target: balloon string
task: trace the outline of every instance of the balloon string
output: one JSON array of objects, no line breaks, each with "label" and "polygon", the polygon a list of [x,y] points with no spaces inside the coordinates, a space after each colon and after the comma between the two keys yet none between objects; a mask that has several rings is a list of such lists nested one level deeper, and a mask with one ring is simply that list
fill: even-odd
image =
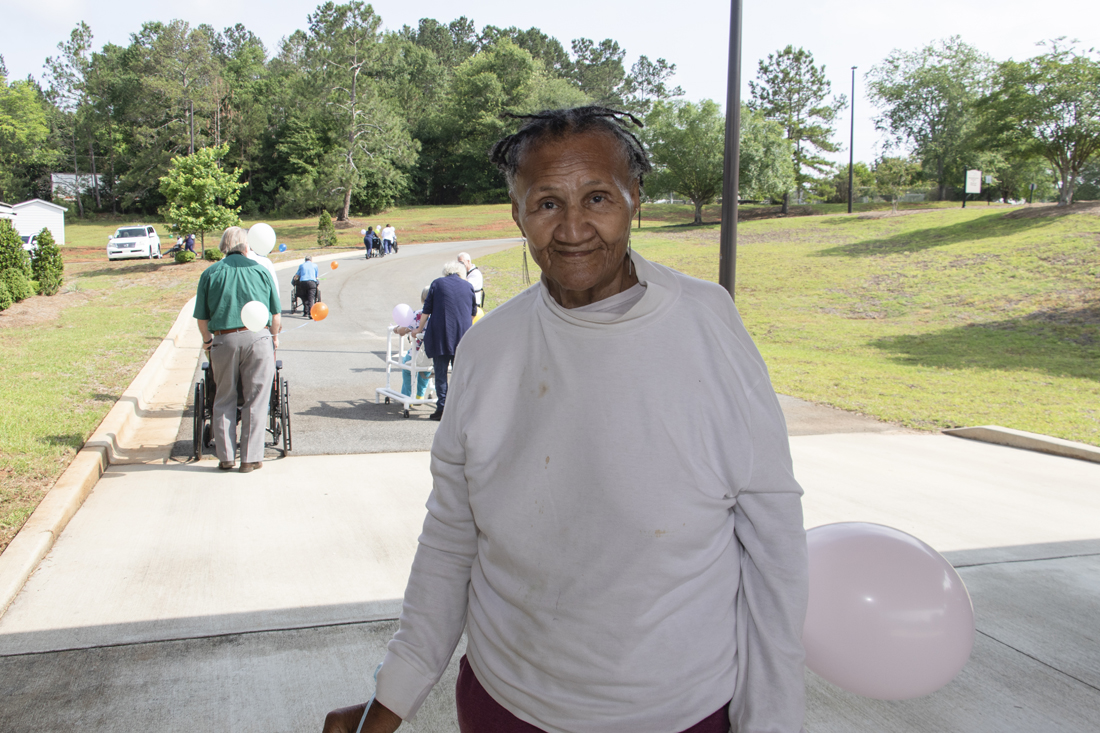
[{"label": "balloon string", "polygon": [[[362,729],[364,725],[369,711],[376,697],[376,693],[371,696],[366,705],[364,712],[355,733],[361,733]],[[380,663],[376,668],[374,675],[375,687],[377,687],[377,676],[382,664]]]}]

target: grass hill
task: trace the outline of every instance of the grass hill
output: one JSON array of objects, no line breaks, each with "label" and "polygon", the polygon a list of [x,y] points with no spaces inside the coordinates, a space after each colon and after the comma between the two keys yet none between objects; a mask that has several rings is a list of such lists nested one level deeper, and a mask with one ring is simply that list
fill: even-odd
[{"label": "grass hill", "polygon": [[[737,303],[745,322],[767,361],[777,391],[919,429],[994,424],[1100,445],[1100,204],[1083,204],[1064,211],[1051,206],[961,208],[798,217],[740,222],[737,270]],[[718,225],[662,226],[634,231],[633,246],[646,257],[702,279],[717,281]],[[479,260],[492,306],[519,290],[519,249]]]}]

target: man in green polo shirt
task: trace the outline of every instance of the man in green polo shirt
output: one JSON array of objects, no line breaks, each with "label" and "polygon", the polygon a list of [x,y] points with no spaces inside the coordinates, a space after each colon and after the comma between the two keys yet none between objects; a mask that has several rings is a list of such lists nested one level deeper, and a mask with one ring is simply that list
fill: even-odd
[{"label": "man in green polo shirt", "polygon": [[[219,247],[226,257],[206,270],[199,279],[194,314],[210,357],[216,389],[213,411],[212,428],[220,470],[234,469],[237,445],[236,416],[239,389],[244,398],[241,408],[241,474],[262,468],[265,427],[267,422],[270,393],[275,372],[275,356],[281,324],[279,297],[269,274],[261,264],[248,258],[247,231],[240,227],[231,227],[224,232]],[[271,314],[268,326],[257,332],[249,331],[243,324],[241,312],[246,303],[254,300],[265,304]]]}]

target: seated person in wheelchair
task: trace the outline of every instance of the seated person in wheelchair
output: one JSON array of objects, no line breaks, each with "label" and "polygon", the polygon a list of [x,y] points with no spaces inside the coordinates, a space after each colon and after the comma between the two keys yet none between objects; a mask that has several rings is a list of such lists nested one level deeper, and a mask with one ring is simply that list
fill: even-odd
[{"label": "seated person in wheelchair", "polygon": [[[422,350],[423,344],[423,329],[427,319],[423,316],[423,310],[417,310],[414,316],[413,328],[397,327],[394,332],[401,336],[412,333],[412,344],[402,360],[403,364],[412,362],[416,366],[426,365],[428,361]],[[416,399],[426,399],[426,394],[430,377],[430,372],[417,372]],[[403,383],[401,393],[407,396],[412,396],[411,372],[403,369]],[[421,304],[425,301],[429,288],[424,287],[421,294]]]}]

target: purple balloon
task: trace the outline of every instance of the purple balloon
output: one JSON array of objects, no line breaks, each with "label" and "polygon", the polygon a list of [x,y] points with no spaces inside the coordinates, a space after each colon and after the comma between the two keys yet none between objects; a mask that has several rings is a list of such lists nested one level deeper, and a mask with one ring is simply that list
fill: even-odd
[{"label": "purple balloon", "polygon": [[408,304],[398,304],[393,310],[391,314],[394,323],[398,326],[411,329],[415,322],[415,312]]},{"label": "purple balloon", "polygon": [[924,542],[897,529],[871,523],[852,522],[824,525],[807,531],[809,562],[809,603],[803,635],[807,666],[821,677],[850,692],[877,699],[907,699],[930,694],[950,682],[966,664],[972,650],[975,632],[973,606],[963,581],[947,560]]}]

